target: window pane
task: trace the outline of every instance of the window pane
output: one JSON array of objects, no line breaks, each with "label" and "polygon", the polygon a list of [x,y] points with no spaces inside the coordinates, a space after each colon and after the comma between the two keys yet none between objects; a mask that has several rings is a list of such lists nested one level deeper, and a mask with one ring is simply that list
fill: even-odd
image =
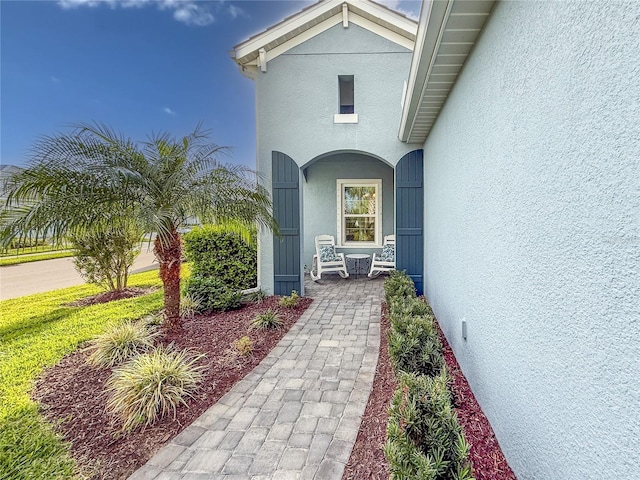
[{"label": "window pane", "polygon": [[375,217],[345,217],[345,240],[348,242],[375,242]]},{"label": "window pane", "polygon": [[344,214],[360,214],[375,215],[376,211],[376,207],[375,186],[347,186],[344,190]]},{"label": "window pane", "polygon": [[353,75],[339,75],[339,88],[340,106],[339,110],[341,114],[354,114],[354,79]]}]

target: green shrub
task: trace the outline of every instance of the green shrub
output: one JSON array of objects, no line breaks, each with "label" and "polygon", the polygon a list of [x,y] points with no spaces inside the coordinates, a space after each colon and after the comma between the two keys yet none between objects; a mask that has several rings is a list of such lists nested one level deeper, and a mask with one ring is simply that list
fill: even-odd
[{"label": "green shrub", "polygon": [[127,322],[113,327],[103,334],[97,337],[93,342],[91,347],[92,353],[88,358],[88,362],[94,366],[105,367],[110,367],[128,360],[140,353],[151,349],[157,333],[150,331],[147,325],[143,322]]},{"label": "green shrub", "polygon": [[391,271],[384,283],[385,297],[387,303],[390,304],[394,298],[415,298],[416,294],[415,285],[409,276],[403,271]]},{"label": "green shrub", "polygon": [[278,315],[277,312],[269,308],[268,310],[258,315],[252,320],[251,325],[254,328],[263,330],[273,328],[279,328],[283,322]]},{"label": "green shrub", "polygon": [[130,430],[142,424],[150,425],[158,418],[173,412],[174,416],[178,406],[186,403],[185,399],[191,396],[201,378],[204,367],[196,367],[195,363],[202,355],[189,357],[188,351],[177,351],[170,347],[159,347],[146,354],[139,355],[124,365],[115,369],[107,382],[107,387],[110,397],[107,403],[107,410],[121,418],[123,430]]},{"label": "green shrub", "polygon": [[248,232],[252,239],[251,243],[244,239],[241,234],[230,230],[228,226],[208,225],[203,227],[197,227],[183,237],[186,257],[192,264],[192,276],[203,278],[213,277],[217,279],[230,290],[243,290],[255,287],[257,283],[257,252],[255,240],[255,229]]},{"label": "green shrub", "polygon": [[235,340],[232,345],[233,349],[240,355],[245,356],[251,355],[253,351],[253,343],[248,336],[244,336]]},{"label": "green shrub", "polygon": [[259,290],[248,292],[250,293],[243,294],[242,303],[255,303],[259,304],[263,303],[267,296],[266,292],[261,289],[257,289]]},{"label": "green shrub", "polygon": [[135,223],[125,218],[120,219],[116,216],[103,223],[99,224],[88,230],[71,235],[70,240],[74,253],[74,264],[76,269],[88,282],[109,290],[120,290],[126,288],[129,274],[129,270],[140,251],[140,242],[143,230]]},{"label": "green shrub", "polygon": [[417,317],[405,314],[393,314],[390,318],[391,327],[389,335],[389,356],[395,372],[405,372],[433,376],[440,374],[445,364],[442,345],[439,338],[434,318],[429,316]]},{"label": "green shrub", "polygon": [[204,277],[192,275],[186,282],[185,289],[188,295],[199,300],[199,304],[198,311],[223,311],[235,309],[241,307],[242,292],[226,285],[223,280],[215,277]]},{"label": "green shrub", "polygon": [[297,291],[296,290],[292,290],[292,292],[290,296],[286,296],[282,297],[279,301],[279,305],[286,308],[294,308],[298,305],[299,299],[300,298]]},{"label": "green shrub", "polygon": [[189,294],[181,295],[180,308],[180,314],[181,318],[188,319],[193,318],[197,312],[201,310],[202,306],[201,305],[202,303],[199,298]]},{"label": "green shrub", "polygon": [[399,386],[394,395],[389,412],[389,421],[387,429],[387,441],[384,448],[385,455],[389,461],[392,480],[418,479],[433,480],[468,480],[473,478],[470,464],[468,460],[469,446],[464,437],[456,416],[450,405],[447,374],[443,373],[433,378],[402,373],[399,377]]},{"label": "green shrub", "polygon": [[433,312],[429,304],[425,301],[423,297],[418,298],[408,297],[393,297],[389,305],[389,311],[392,316],[397,314],[402,315],[425,316],[433,316]]}]

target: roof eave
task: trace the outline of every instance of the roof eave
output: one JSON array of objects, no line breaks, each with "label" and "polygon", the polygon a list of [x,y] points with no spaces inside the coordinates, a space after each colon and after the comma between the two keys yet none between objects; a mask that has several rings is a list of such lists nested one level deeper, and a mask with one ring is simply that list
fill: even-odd
[{"label": "roof eave", "polygon": [[[406,94],[398,137],[401,141],[409,143],[424,143],[446,100],[495,3],[495,0],[481,0],[473,2],[462,0],[433,0],[423,4],[418,25],[418,31],[412,59]],[[449,52],[452,48],[456,53],[442,54],[443,45]],[[441,58],[454,58],[444,62]]]}]

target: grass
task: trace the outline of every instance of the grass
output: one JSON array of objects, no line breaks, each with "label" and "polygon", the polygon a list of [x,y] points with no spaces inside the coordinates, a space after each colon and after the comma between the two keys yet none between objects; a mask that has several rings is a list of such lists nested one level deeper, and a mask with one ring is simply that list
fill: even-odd
[{"label": "grass", "polygon": [[201,380],[204,367],[194,366],[201,356],[191,356],[187,350],[177,351],[171,347],[158,347],[134,358],[129,362],[115,369],[107,383],[107,389],[111,393],[106,407],[121,418],[123,422],[122,428],[125,432],[142,424],[151,425],[160,417],[176,412],[177,407],[181,404],[186,404],[186,398],[192,397],[192,393]]},{"label": "grass", "polygon": [[[0,302],[0,478],[23,479],[39,478],[56,479],[74,478],[74,464],[68,453],[68,449],[54,433],[51,427],[39,415],[37,405],[29,398],[29,392],[35,380],[45,368],[55,364],[65,355],[77,349],[79,345],[102,333],[114,323],[137,319],[162,307],[162,289],[145,296],[85,307],[67,307],[63,304],[100,292],[100,288],[90,285],[82,285]],[[130,276],[129,286],[160,285],[157,270]]]},{"label": "grass", "polygon": [[0,252],[0,257],[15,255],[26,255],[38,253],[57,251],[65,250],[70,247],[63,245],[38,245],[38,246],[18,248],[9,248],[5,249]]},{"label": "grass", "polygon": [[0,260],[0,266],[4,266],[27,263],[38,261],[54,259],[59,258],[64,258],[73,256],[73,250],[65,250],[63,251],[48,252],[30,255],[25,255],[23,254],[15,256],[3,256]]},{"label": "grass", "polygon": [[277,311],[271,310],[273,309],[269,309],[263,313],[257,315],[251,322],[251,326],[256,329],[263,330],[273,328],[279,328],[283,323],[282,319],[278,315]]}]

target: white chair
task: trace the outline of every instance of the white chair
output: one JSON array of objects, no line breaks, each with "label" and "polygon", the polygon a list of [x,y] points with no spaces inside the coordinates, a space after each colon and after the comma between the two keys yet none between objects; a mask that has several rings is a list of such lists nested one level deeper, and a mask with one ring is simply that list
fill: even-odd
[{"label": "white chair", "polygon": [[347,278],[349,275],[346,264],[345,258],[343,253],[337,253],[335,250],[335,240],[333,236],[329,235],[320,235],[315,237],[315,244],[316,252],[313,256],[310,274],[311,279],[317,282],[321,277],[322,273],[331,272],[337,272],[343,278]]},{"label": "white chair", "polygon": [[374,278],[383,272],[387,272],[395,269],[395,235],[386,235],[384,239],[382,252],[380,254],[374,253],[372,257],[371,266],[367,277]]}]

